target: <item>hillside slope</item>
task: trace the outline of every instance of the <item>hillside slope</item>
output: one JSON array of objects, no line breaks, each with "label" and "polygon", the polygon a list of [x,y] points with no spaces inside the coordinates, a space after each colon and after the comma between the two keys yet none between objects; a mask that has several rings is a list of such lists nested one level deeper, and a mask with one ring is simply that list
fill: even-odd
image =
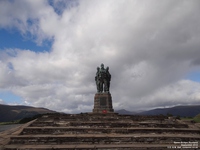
[{"label": "hillside slope", "polygon": [[38,108],[27,106],[15,105],[17,106],[4,105],[0,104],[0,122],[8,122],[21,119],[27,117],[31,117],[38,114],[55,113],[55,111],[50,110],[43,108]]},{"label": "hillside slope", "polygon": [[114,112],[124,115],[131,115],[136,114],[136,112],[126,111],[128,110],[122,109],[121,110],[117,110]]},{"label": "hillside slope", "polygon": [[190,105],[188,106],[177,106],[169,108],[160,108],[144,111],[138,112],[130,111],[123,109],[115,111],[116,113],[128,115],[161,115],[159,114],[165,115],[170,114],[175,116],[186,117],[194,117],[199,114],[200,114],[200,105]]},{"label": "hillside slope", "polygon": [[169,108],[163,108],[155,109],[147,111],[145,111],[138,114],[143,115],[158,115],[162,114],[164,115],[171,114],[175,116],[179,116],[183,117],[187,116],[188,117],[194,117],[200,113],[200,105],[192,105],[190,106],[177,106]]}]

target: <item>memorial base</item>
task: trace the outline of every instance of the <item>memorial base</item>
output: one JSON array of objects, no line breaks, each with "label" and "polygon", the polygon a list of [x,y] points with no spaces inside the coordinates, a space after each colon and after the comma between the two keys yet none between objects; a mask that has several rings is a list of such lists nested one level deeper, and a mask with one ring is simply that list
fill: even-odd
[{"label": "memorial base", "polygon": [[94,106],[93,113],[113,113],[114,111],[112,104],[112,98],[110,93],[96,93],[94,99]]}]

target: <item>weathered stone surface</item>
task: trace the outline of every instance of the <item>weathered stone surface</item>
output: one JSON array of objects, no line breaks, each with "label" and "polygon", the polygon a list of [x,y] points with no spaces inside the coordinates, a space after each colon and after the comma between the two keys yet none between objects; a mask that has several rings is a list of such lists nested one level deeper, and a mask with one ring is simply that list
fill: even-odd
[{"label": "weathered stone surface", "polygon": [[[120,115],[113,113],[109,113],[105,114],[101,113],[83,113],[81,114],[53,114],[44,116],[25,125],[16,131],[8,132],[1,134],[0,132],[0,137],[5,137],[0,149],[9,150],[50,150],[55,149],[62,150],[71,149],[90,150],[94,149],[133,150],[154,150],[156,149],[161,150],[174,149],[170,147],[180,146],[180,144],[174,144],[174,142],[193,142],[200,143],[200,131],[197,124],[188,124],[179,120],[175,120],[171,123],[166,116],[140,116]],[[198,144],[197,146],[189,149],[191,150],[200,148]]]},{"label": "weathered stone surface", "polygon": [[110,93],[96,93],[94,99],[94,106],[93,113],[113,113],[114,111],[112,104],[112,97]]}]

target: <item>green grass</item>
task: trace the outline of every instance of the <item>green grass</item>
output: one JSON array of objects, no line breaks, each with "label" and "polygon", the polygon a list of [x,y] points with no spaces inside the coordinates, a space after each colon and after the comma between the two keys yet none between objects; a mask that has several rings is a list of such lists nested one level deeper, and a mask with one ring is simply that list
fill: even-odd
[{"label": "green grass", "polygon": [[17,121],[7,122],[0,122],[0,125],[7,125],[14,124],[18,124],[20,120],[15,120]]},{"label": "green grass", "polygon": [[23,124],[38,118],[43,116],[44,115],[51,114],[53,113],[49,113],[45,114],[38,114],[34,116],[25,118],[18,120],[7,122],[0,122],[0,125],[4,125],[17,124]]},{"label": "green grass", "polygon": [[193,120],[197,123],[200,123],[200,114],[196,115],[198,116],[195,116]]},{"label": "green grass", "polygon": [[200,123],[200,114],[198,114],[198,115],[193,118],[194,117],[181,117],[181,120],[186,121],[194,121],[196,123]]},{"label": "green grass", "polygon": [[181,117],[181,120],[189,121],[194,119],[191,117]]}]

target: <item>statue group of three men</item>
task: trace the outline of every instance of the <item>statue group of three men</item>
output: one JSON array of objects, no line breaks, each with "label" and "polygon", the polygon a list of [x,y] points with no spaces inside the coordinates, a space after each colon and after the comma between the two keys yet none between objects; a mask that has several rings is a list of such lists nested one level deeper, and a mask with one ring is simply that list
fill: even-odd
[{"label": "statue group of three men", "polygon": [[109,92],[111,78],[111,74],[109,72],[109,68],[108,66],[105,70],[104,65],[105,64],[101,64],[101,68],[97,67],[97,72],[95,78],[97,88],[97,92],[101,93],[102,92]]}]

